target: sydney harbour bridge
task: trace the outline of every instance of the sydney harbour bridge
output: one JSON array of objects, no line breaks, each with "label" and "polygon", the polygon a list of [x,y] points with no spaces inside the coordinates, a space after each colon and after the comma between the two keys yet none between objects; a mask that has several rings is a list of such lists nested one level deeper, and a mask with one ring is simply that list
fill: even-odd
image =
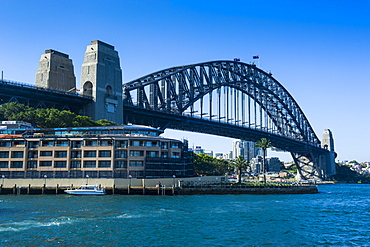
[{"label": "sydney harbour bridge", "polygon": [[[299,174],[303,179],[316,178],[324,178],[335,173],[334,150],[327,146],[322,144],[298,104],[290,94],[271,74],[262,70],[255,65],[236,61],[213,61],[169,68],[153,73],[123,84],[122,98],[114,97],[118,104],[122,103],[122,119],[120,123],[142,124],[165,129],[172,129],[197,132],[258,142],[262,138],[267,138],[276,149],[290,152],[298,168]],[[85,108],[95,104],[105,104],[95,99],[91,94],[79,94],[31,86],[2,80],[0,84],[0,104],[14,101],[35,107],[51,107],[83,113]],[[111,96],[106,93],[105,100]]]}]

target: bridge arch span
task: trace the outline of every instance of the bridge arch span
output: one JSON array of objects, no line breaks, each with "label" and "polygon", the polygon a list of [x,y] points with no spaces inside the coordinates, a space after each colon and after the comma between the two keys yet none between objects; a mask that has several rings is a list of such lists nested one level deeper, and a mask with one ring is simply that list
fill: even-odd
[{"label": "bridge arch span", "polygon": [[308,169],[302,169],[301,176],[306,177],[313,175],[322,176],[320,160],[324,159],[318,156],[326,152],[321,147],[321,143],[299,105],[290,94],[272,75],[258,68],[253,64],[231,61],[214,61],[175,67],[156,72],[124,84],[124,117],[126,122],[147,124],[165,129],[168,127],[172,128],[226,136],[248,140],[255,140],[261,137],[265,137],[271,139],[275,147],[291,152],[296,161],[304,160],[302,167],[312,167]]}]

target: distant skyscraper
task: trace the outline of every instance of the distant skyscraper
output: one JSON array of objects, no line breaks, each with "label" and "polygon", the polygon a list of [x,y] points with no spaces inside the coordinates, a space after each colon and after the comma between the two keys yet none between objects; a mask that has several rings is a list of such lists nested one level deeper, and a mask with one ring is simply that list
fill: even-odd
[{"label": "distant skyscraper", "polygon": [[278,157],[270,157],[272,158],[268,158],[266,159],[267,167],[267,172],[280,172],[281,168],[281,165],[282,163]]},{"label": "distant skyscraper", "polygon": [[262,168],[262,156],[259,155],[257,156],[256,157],[251,159],[251,171],[254,173],[260,173]]},{"label": "distant skyscraper", "polygon": [[239,156],[243,156],[245,160],[246,160],[249,162],[258,155],[262,154],[261,153],[261,149],[255,147],[255,142],[242,140],[234,140],[233,143],[232,151],[233,157],[231,158],[235,159]]}]

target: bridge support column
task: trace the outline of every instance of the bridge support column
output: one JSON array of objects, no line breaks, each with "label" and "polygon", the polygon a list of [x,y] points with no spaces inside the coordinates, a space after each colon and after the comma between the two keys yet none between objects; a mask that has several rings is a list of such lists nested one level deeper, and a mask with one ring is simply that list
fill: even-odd
[{"label": "bridge support column", "polygon": [[87,46],[85,54],[84,62],[82,66],[81,81],[81,86],[82,94],[86,96],[91,96],[93,100],[92,104],[86,107],[84,114],[90,116],[95,120],[104,119],[115,122],[119,124],[123,123],[123,111],[122,88],[122,73],[118,53],[113,46],[97,40],[91,42],[91,45]]},{"label": "bridge support column", "polygon": [[304,180],[311,179],[324,179],[322,158],[320,158],[320,155],[311,153],[305,155],[292,153],[292,156],[297,166],[299,178]]}]

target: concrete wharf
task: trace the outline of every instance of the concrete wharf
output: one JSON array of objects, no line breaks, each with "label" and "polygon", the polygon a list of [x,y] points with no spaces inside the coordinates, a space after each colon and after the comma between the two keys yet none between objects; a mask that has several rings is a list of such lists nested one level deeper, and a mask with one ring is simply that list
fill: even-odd
[{"label": "concrete wharf", "polygon": [[182,195],[205,194],[307,194],[318,193],[318,187],[313,184],[299,184],[295,185],[287,184],[259,184],[253,184],[232,185],[223,181],[220,177],[212,176],[207,177],[182,178],[140,179],[96,179],[92,178],[64,179],[47,179],[43,178],[35,179],[3,179],[0,185],[0,194],[12,194],[16,195],[27,194],[65,194],[64,190],[71,188],[76,188],[84,184],[94,184],[98,185],[106,190],[107,194],[136,195]]}]

